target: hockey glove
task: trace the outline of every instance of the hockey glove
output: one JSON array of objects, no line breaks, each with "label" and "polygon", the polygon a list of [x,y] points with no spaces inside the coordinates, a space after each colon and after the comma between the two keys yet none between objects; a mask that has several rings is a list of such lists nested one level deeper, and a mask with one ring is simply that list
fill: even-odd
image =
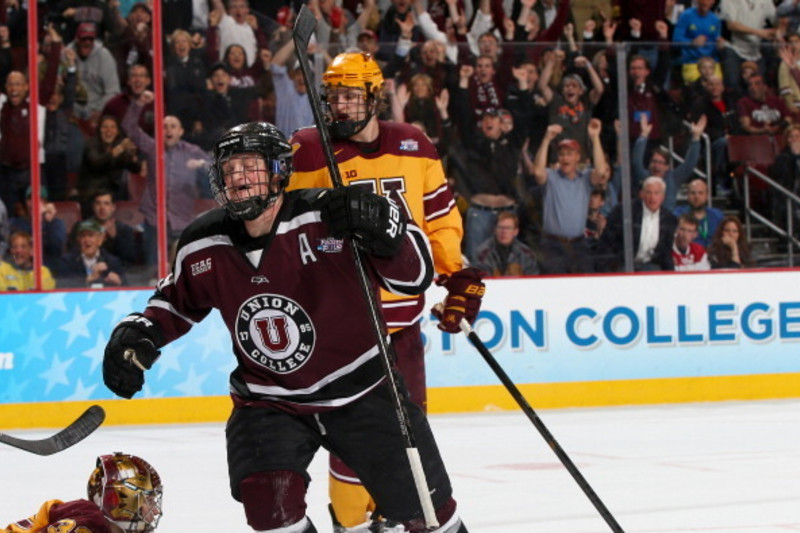
[{"label": "hockey glove", "polygon": [[144,373],[140,366],[149,369],[160,354],[159,348],[164,344],[164,337],[158,325],[138,312],[129,315],[116,326],[105,349],[103,365],[103,379],[107,387],[118,396],[129,399],[137,392],[141,390],[144,383]]},{"label": "hockey glove", "polygon": [[438,328],[449,333],[457,333],[461,331],[460,324],[462,319],[466,319],[471,326],[474,322],[480,309],[482,298],[485,292],[485,285],[481,280],[483,274],[480,270],[473,268],[466,268],[449,275],[440,275],[436,283],[446,288],[448,292],[443,304],[435,306],[430,312],[439,320]]},{"label": "hockey glove", "polygon": [[368,253],[382,257],[391,257],[397,252],[402,242],[406,227],[406,219],[401,209],[391,200],[377,195],[360,186],[350,186],[324,190],[317,198],[314,206],[320,209],[322,218],[328,225],[334,238],[354,237]]}]

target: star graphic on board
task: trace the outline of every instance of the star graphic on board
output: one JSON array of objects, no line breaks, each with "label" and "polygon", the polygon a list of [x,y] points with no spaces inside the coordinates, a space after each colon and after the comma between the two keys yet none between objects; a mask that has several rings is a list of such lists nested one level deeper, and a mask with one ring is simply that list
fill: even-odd
[{"label": "star graphic on board", "polygon": [[54,292],[55,293],[50,293],[42,297],[37,303],[37,304],[45,309],[44,314],[42,318],[42,322],[45,322],[52,312],[57,311],[67,312],[67,308],[65,304],[65,299],[66,293],[62,293]]},{"label": "star graphic on board", "polygon": [[[19,308],[15,308],[12,304],[17,299],[13,298],[7,298],[7,304],[2,314],[3,318],[2,328],[0,328],[0,340],[11,339],[12,341],[22,333],[22,329],[20,323],[21,313]],[[3,347],[8,346],[4,344]]]},{"label": "star graphic on board", "polygon": [[69,385],[70,383],[67,377],[67,371],[74,361],[76,359],[72,358],[61,361],[58,354],[54,354],[52,358],[50,368],[37,376],[39,377],[47,382],[45,389],[45,396],[49,394],[52,389],[56,384]]},{"label": "star graphic on board", "polygon": [[89,373],[92,374],[97,370],[98,366],[102,363],[104,355],[105,347],[107,343],[107,339],[104,333],[102,331],[97,333],[95,344],[84,351],[80,355],[89,359],[90,363]]},{"label": "star graphic on board", "polygon": [[135,309],[144,307],[136,304],[137,300],[142,297],[146,298],[143,293],[146,291],[116,291],[116,297],[102,307],[112,312],[109,321],[110,326],[116,325],[123,317],[128,315]]},{"label": "star graphic on board", "polygon": [[161,379],[169,370],[173,370],[180,372],[183,370],[180,364],[179,357],[184,352],[187,347],[187,343],[180,343],[170,347],[168,351],[163,351],[157,362],[155,363],[154,368],[158,369],[157,379]]},{"label": "star graphic on board", "polygon": [[97,385],[92,385],[87,387],[83,385],[82,379],[78,379],[72,394],[64,398],[63,401],[85,401],[90,399],[91,395],[97,387]]},{"label": "star graphic on board", "polygon": [[195,341],[200,349],[203,359],[207,359],[211,355],[230,354],[230,337],[227,329],[218,312],[215,311],[212,315],[206,318],[207,327],[204,328],[205,334],[196,338]]},{"label": "star graphic on board", "polygon": [[44,348],[51,334],[50,331],[43,333],[38,331],[34,328],[31,328],[28,333],[27,339],[25,343],[25,349],[23,354],[19,354],[24,362],[22,366],[23,370],[29,366],[33,360],[40,360],[45,361],[49,360],[50,353],[45,353]]},{"label": "star graphic on board", "polygon": [[198,375],[195,371],[194,364],[190,368],[185,380],[181,383],[173,387],[181,392],[182,392],[184,396],[202,396],[203,394],[202,385],[208,376],[208,373]]},{"label": "star graphic on board", "polygon": [[81,311],[80,306],[75,306],[72,318],[63,324],[59,329],[68,333],[68,338],[64,346],[68,349],[77,336],[88,338],[90,338],[90,334],[88,328],[88,323],[94,315],[96,311],[91,311],[85,315]]},{"label": "star graphic on board", "polygon": [[4,383],[4,389],[0,397],[4,403],[21,403],[25,397],[24,393],[30,382],[30,380],[25,380],[17,382]]}]

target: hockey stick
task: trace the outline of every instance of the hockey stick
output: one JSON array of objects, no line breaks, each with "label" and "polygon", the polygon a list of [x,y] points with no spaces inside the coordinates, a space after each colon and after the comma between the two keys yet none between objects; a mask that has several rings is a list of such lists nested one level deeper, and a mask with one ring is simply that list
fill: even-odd
[{"label": "hockey stick", "polygon": [[514,383],[505,372],[474,331],[466,319],[462,319],[460,323],[461,329],[492,369],[508,391],[515,400],[574,479],[614,533],[625,533],[621,527],[578,469],[526,400]]},{"label": "hockey stick", "polygon": [[54,435],[40,440],[27,440],[0,433],[0,442],[39,455],[45,456],[54,454],[72,446],[85,438],[97,429],[105,419],[105,413],[102,407],[98,405],[92,405],[71,424]]},{"label": "hockey stick", "polygon": [[[353,256],[362,291],[367,303],[384,371],[393,401],[401,432],[404,438],[407,455],[426,524],[430,528],[439,527],[426,478],[410,425],[408,415],[403,406],[397,387],[397,381],[393,372],[385,330],[378,311],[378,305],[367,276],[361,249],[353,242]],[[310,61],[307,50],[310,39],[316,27],[316,19],[307,6],[303,5],[298,14],[293,31],[293,38],[301,72],[304,80],[328,169],[335,188],[339,188],[344,186],[333,151],[330,134],[325,124],[320,98],[310,71]]]}]

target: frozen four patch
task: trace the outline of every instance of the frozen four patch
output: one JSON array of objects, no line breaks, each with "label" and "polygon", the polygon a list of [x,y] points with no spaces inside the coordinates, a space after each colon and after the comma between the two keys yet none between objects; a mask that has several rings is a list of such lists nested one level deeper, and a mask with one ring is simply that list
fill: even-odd
[{"label": "frozen four patch", "polygon": [[407,139],[400,142],[400,151],[418,151],[419,148],[418,141],[411,139]]},{"label": "frozen four patch", "polygon": [[320,240],[316,250],[326,253],[338,253],[342,251],[343,247],[343,239],[339,239],[332,237],[327,237]]}]

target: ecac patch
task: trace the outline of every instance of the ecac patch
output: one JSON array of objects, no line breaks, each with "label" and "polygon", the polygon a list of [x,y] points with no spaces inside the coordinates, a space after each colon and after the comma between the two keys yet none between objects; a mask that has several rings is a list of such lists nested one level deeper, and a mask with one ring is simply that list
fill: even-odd
[{"label": "ecac patch", "polygon": [[269,294],[261,294],[251,298],[242,304],[237,315],[235,336],[240,350],[254,362],[275,373],[286,374],[294,372],[306,363],[312,354],[316,337],[315,329],[308,315],[298,303],[281,295]]}]

